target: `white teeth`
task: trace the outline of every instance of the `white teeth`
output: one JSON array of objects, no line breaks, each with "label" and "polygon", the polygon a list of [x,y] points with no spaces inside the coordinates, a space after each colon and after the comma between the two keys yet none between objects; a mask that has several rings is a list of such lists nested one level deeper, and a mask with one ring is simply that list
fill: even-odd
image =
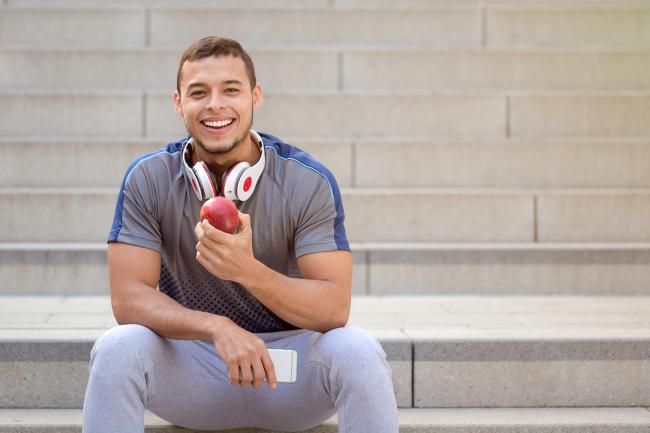
[{"label": "white teeth", "polygon": [[233,118],[228,120],[216,121],[203,121],[203,124],[209,127],[214,127],[218,128],[223,127],[229,125],[233,122]]}]

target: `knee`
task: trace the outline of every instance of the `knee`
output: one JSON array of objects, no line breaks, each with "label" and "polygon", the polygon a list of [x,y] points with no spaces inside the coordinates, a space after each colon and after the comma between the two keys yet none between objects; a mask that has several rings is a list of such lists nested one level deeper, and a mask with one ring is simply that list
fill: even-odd
[{"label": "knee", "polygon": [[322,336],[324,349],[331,357],[332,364],[357,365],[386,365],[386,355],[379,342],[364,330],[359,327],[350,327],[338,328],[328,332]]},{"label": "knee", "polygon": [[144,362],[143,355],[147,354],[152,345],[158,337],[153,331],[148,328],[141,325],[133,324],[127,324],[114,327],[105,332],[95,343],[91,351],[90,358],[90,364],[91,374],[93,370],[100,370],[104,372],[118,371],[125,367],[131,369],[138,366],[143,366]]}]

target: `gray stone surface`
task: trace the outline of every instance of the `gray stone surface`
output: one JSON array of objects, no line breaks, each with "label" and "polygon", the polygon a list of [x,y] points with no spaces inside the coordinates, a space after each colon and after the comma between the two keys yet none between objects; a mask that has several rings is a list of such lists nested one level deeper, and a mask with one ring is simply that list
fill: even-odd
[{"label": "gray stone surface", "polygon": [[414,407],[517,407],[596,406],[631,406],[648,405],[648,362],[640,360],[632,361],[574,361],[570,360],[550,362],[546,361],[526,361],[522,362],[505,360],[489,362],[481,361],[432,362],[424,361],[415,363],[414,384]]},{"label": "gray stone surface", "polygon": [[[5,408],[81,408],[88,378],[88,361],[59,361],[37,362],[30,361],[10,362],[2,361],[0,365],[0,388],[11,392],[0,392],[0,407]],[[88,346],[84,344],[84,349]]]},{"label": "gray stone surface", "polygon": [[[0,206],[8,211],[0,213],[0,225],[4,225],[4,229],[0,235],[0,240],[8,242],[18,241],[55,242],[85,242],[94,241],[99,242],[106,241],[114,216],[117,195],[116,188],[108,190],[91,190],[69,189],[56,191],[48,190],[37,190],[8,192],[0,193]],[[48,209],[45,211],[33,211],[36,209]],[[27,233],[25,227],[31,227]]]},{"label": "gray stone surface", "polygon": [[[595,295],[650,294],[650,244],[538,244],[530,243],[508,244],[486,244],[352,243],[354,268],[353,273],[353,293],[358,294],[388,295],[441,294],[588,294]],[[88,244],[0,244],[0,294],[48,295],[61,294],[108,294],[105,243]],[[381,319],[374,319],[384,327],[390,324]],[[395,316],[394,323],[402,323]]]},{"label": "gray stone surface", "polygon": [[[0,88],[25,89],[44,88],[75,89],[163,89],[170,94],[176,87],[176,72],[183,49],[103,49],[99,48],[77,49],[45,49],[41,48],[15,49],[0,49]],[[336,90],[338,86],[338,55],[336,51],[274,50],[250,50],[250,54],[254,60],[257,79],[266,89],[280,90],[299,89],[322,90]],[[39,73],[43,64],[48,64],[48,74]],[[15,69],[23,70],[21,74],[14,73]]]},{"label": "gray stone surface", "polygon": [[0,103],[5,111],[0,119],[0,136],[29,137],[105,136],[126,137],[141,136],[143,132],[143,97],[135,92],[73,92],[61,91],[35,92],[0,92]]},{"label": "gray stone surface", "polygon": [[[156,46],[183,46],[207,34],[213,34],[217,28],[220,34],[227,34],[237,39],[245,46],[294,46],[301,47],[317,45],[356,46],[381,45],[401,46],[408,45],[435,47],[478,47],[481,40],[481,17],[479,9],[468,7],[453,7],[429,10],[414,10],[394,8],[386,9],[368,7],[359,9],[342,8],[338,9],[326,8],[284,10],[270,9],[244,10],[237,8],[226,10],[199,8],[156,8],[151,11],[151,45]],[[242,22],[256,22],[256,26],[241,26]]]},{"label": "gray stone surface", "polygon": [[[0,151],[4,156],[0,161],[0,185],[7,187],[39,187],[45,185],[49,187],[109,187],[116,188],[120,185],[129,164],[138,157],[161,148],[168,143],[183,138],[185,134],[175,136],[154,138],[140,138],[104,140],[97,138],[79,138],[66,140],[48,139],[35,140],[23,139],[0,139]],[[335,140],[288,137],[284,139],[308,152],[332,171],[341,187],[350,186],[352,177],[352,143]]]},{"label": "gray stone surface", "polygon": [[543,242],[553,242],[559,240],[574,242],[594,241],[599,242],[643,242],[650,239],[650,222],[647,217],[650,212],[650,194],[645,191],[637,191],[587,192],[577,191],[573,193],[557,194],[540,194],[537,201],[538,215],[538,230],[539,240]]},{"label": "gray stone surface", "polygon": [[354,171],[355,187],[470,187],[478,185],[485,187],[525,187],[529,188],[568,187],[646,187],[650,185],[650,147],[645,139],[613,139],[607,140],[544,140],[516,139],[499,141],[430,139],[421,141],[395,140],[367,140],[354,142],[356,156]]},{"label": "gray stone surface", "polygon": [[0,293],[25,294],[109,294],[105,246],[95,244],[91,249],[85,248],[62,248],[58,246],[44,245],[40,248],[0,248]]},{"label": "gray stone surface", "polygon": [[465,249],[461,246],[433,249],[418,249],[413,244],[401,251],[394,246],[385,250],[376,249],[369,251],[369,270],[368,283],[372,294],[457,294],[461,293],[506,294],[649,294],[650,250],[611,250],[606,246],[598,250],[581,250],[580,246],[551,249],[537,249],[523,250],[514,245],[510,249],[498,250]]},{"label": "gray stone surface", "polygon": [[[601,405],[610,406],[647,404],[646,373],[650,356],[650,330],[647,323],[650,307],[649,297],[443,296],[354,296],[350,324],[363,327],[382,343],[392,370],[396,396],[401,407],[418,406],[451,407],[455,406],[562,405],[575,406]],[[47,379],[48,375],[56,376],[56,381],[70,381],[83,389],[88,369],[78,369],[87,361],[92,343],[107,328],[106,311],[110,309],[109,298],[93,296],[11,297],[0,297],[0,316],[10,312],[40,318],[44,311],[51,311],[60,329],[49,328],[35,320],[29,328],[17,329],[0,325],[0,364],[17,391],[5,397],[14,407],[76,407],[76,399],[63,397],[57,385]],[[30,393],[39,388],[38,406],[29,403]],[[382,321],[390,324],[395,317],[401,322],[385,327],[379,326]],[[625,326],[609,327],[610,322],[618,323],[624,317]],[[80,322],[95,329],[74,329]]]},{"label": "gray stone surface", "polygon": [[515,94],[510,97],[509,121],[511,136],[516,137],[642,137],[650,135],[650,97],[645,93],[624,93],[608,94]]},{"label": "gray stone surface", "polygon": [[81,7],[76,9],[68,8],[45,7],[41,4],[38,8],[4,8],[0,16],[0,44],[7,45],[30,45],[34,44],[51,45],[78,45],[132,46],[141,47],[145,46],[145,8],[120,7],[104,9]]},{"label": "gray stone surface", "polygon": [[[399,411],[400,433],[588,433],[645,433],[650,425],[650,412],[643,408],[570,408],[536,409],[518,408],[516,409],[403,409]],[[24,409],[2,409],[0,413],[0,427],[5,431],[11,433],[81,433],[81,410]],[[163,433],[194,432],[174,427],[147,411],[145,415],[146,433]],[[334,417],[320,426],[307,431],[311,433],[337,432],[337,419]],[[261,433],[269,431],[254,429],[239,429],[236,433]]]},{"label": "gray stone surface", "polygon": [[[356,242],[425,242],[430,241],[453,242],[473,241],[488,242],[523,242],[532,240],[533,232],[533,197],[525,193],[483,193],[475,191],[447,191],[429,190],[415,191],[407,189],[395,190],[367,189],[350,189],[343,195],[346,212],[346,228],[350,239]],[[377,220],[377,215],[382,215],[381,219]]]},{"label": "gray stone surface", "polygon": [[650,12],[647,8],[647,3],[640,3],[646,6],[638,8],[625,8],[610,2],[608,8],[581,8],[574,5],[558,3],[559,8],[549,8],[547,2],[539,2],[531,7],[523,7],[519,4],[513,5],[512,1],[509,6],[487,8],[487,47],[560,47],[564,48],[611,47],[647,47],[650,43]]},{"label": "gray stone surface", "polygon": [[[633,89],[644,90],[650,87],[650,53],[643,51],[593,51],[509,50],[489,49],[485,50],[438,50],[360,51],[352,50],[343,52],[343,81],[346,89],[369,89],[430,90],[452,89],[463,90],[471,89],[504,90],[615,90]],[[404,70],[409,71],[407,80],[404,75]]]},{"label": "gray stone surface", "polygon": [[[346,232],[351,241],[367,241],[414,242],[439,241],[524,242],[533,240],[534,230],[533,196],[525,192],[456,190],[424,190],[415,192],[407,190],[357,189],[343,189],[341,193],[346,213]],[[0,207],[8,210],[0,214],[0,241],[9,242],[102,242],[106,240],[113,220],[117,196],[117,188],[103,189],[0,189]],[[48,210],[34,213],[35,208]],[[27,233],[24,229],[25,225],[31,227]],[[384,215],[380,221],[376,215]]]},{"label": "gray stone surface", "polygon": [[[357,137],[401,136],[406,137],[441,136],[480,137],[504,138],[506,131],[506,101],[504,95],[486,94],[429,94],[397,93],[389,94],[385,92],[362,94],[355,92],[321,93],[310,92],[280,93],[267,92],[264,105],[255,112],[254,127],[262,131],[271,131],[278,136],[327,137],[337,137],[342,140]],[[150,91],[147,95],[147,135],[162,136],[183,134],[184,125],[173,109],[169,96]]]}]

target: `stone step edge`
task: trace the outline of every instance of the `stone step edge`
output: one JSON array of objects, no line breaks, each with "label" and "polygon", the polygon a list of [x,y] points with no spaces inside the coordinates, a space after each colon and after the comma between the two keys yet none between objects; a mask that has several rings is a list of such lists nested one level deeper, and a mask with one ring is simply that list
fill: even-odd
[{"label": "stone step edge", "polygon": [[[522,328],[517,325],[510,328],[411,328],[407,327],[383,328],[374,328],[370,326],[361,326],[383,345],[396,345],[400,348],[397,360],[414,362],[412,350],[415,345],[437,345],[440,351],[443,345],[477,345],[477,350],[484,350],[485,344],[504,345],[521,344],[526,345],[528,349],[533,345],[551,346],[560,344],[563,349],[569,349],[585,354],[585,359],[589,359],[589,344],[595,344],[601,347],[605,344],[626,345],[643,345],[645,355],[650,344],[650,328],[633,327],[629,328]],[[87,360],[92,346],[97,339],[112,326],[92,328],[88,327],[68,328],[0,328],[0,361],[52,361],[52,358],[43,358],[43,353],[48,351],[56,356],[58,360]],[[518,355],[527,356],[532,360],[540,355],[527,352]],[[580,347],[571,348],[564,343],[578,343]],[[648,296],[638,298],[640,302],[648,300]],[[61,351],[56,345],[65,345],[65,350]],[[462,360],[463,353],[453,355]],[[111,302],[109,296],[104,295],[107,303]],[[38,353],[38,359],[31,358],[34,353]],[[388,351],[390,360],[396,360]],[[558,356],[559,352],[548,356]],[[404,346],[411,346],[406,351]],[[16,351],[19,346],[25,347]],[[90,345],[86,351],[85,345]]]},{"label": "stone step edge", "polygon": [[[411,44],[397,44],[389,45],[382,42],[373,44],[367,43],[348,43],[336,45],[319,43],[300,45],[261,45],[253,43],[245,45],[246,50],[250,52],[271,52],[275,51],[290,52],[356,52],[360,51],[377,52],[383,51],[413,53],[423,52],[427,53],[466,52],[489,53],[503,52],[522,53],[526,52],[555,54],[570,53],[644,53],[650,50],[650,44],[645,43],[621,45],[586,45],[566,46],[549,44],[545,45],[536,45],[524,43],[512,44],[502,44],[494,43],[484,46],[474,45],[446,45],[435,46]],[[151,45],[144,45],[140,43],[118,43],[110,44],[88,43],[77,43],[66,45],[58,43],[49,44],[45,43],[37,45],[31,42],[22,44],[18,43],[0,43],[0,50],[17,51],[37,49],[75,52],[96,50],[117,51],[175,51],[180,53],[186,48],[186,44],[162,43]]]},{"label": "stone step edge", "polygon": [[[350,242],[350,246],[353,251],[364,251],[368,252],[377,251],[645,251],[650,250],[650,242],[613,242],[609,243],[601,242],[552,242],[544,243],[538,242],[502,243],[446,242]],[[83,251],[100,252],[106,250],[107,244],[103,242],[51,242],[47,243],[27,242],[0,242],[0,252],[79,252]]]},{"label": "stone step edge", "polygon": [[[468,408],[448,409],[399,409],[400,432],[415,432],[417,427],[440,428],[465,428],[457,431],[474,431],[478,428],[517,427],[521,428],[550,427],[566,432],[581,431],[586,427],[612,427],[611,432],[619,431],[615,427],[646,427],[650,430],[650,410],[641,407],[619,408],[482,408],[472,409]],[[43,428],[51,428],[53,433],[59,428],[81,428],[82,416],[82,409],[0,409],[0,430],[18,431],[27,433],[29,428],[37,428],[39,432],[44,432]],[[184,432],[192,433],[188,430],[181,430],[147,411],[145,415],[145,425],[150,428],[166,428],[155,431]],[[335,416],[321,425],[330,427],[332,432],[337,424],[337,417]],[[242,433],[260,433],[268,431],[259,429],[236,430]]]},{"label": "stone step edge", "polygon": [[[403,45],[376,44],[372,45],[349,45],[317,44],[300,46],[290,45],[246,45],[247,52],[272,53],[278,52],[289,53],[378,53],[387,54],[391,53],[406,54],[550,54],[607,54],[611,53],[650,54],[650,45],[646,46],[587,46],[583,47],[573,46],[547,46],[531,45],[503,46],[495,45],[482,47],[464,46],[458,47]],[[185,47],[181,45],[165,44],[145,46],[137,45],[128,45],[124,46],[95,44],[81,45],[47,45],[31,43],[21,44],[0,42],[0,54],[17,52],[24,53],[47,53],[56,52],[97,54],[103,52],[112,54],[116,53],[129,54],[159,53],[166,54],[180,53]]]},{"label": "stone step edge", "polygon": [[[454,195],[458,196],[473,195],[577,195],[650,195],[650,187],[645,186],[611,187],[511,187],[434,187],[430,186],[418,187],[407,187],[403,186],[389,187],[363,187],[340,187],[340,192],[349,196],[361,195],[365,196],[388,195],[392,194],[401,195]],[[119,187],[82,187],[78,186],[50,187],[45,186],[33,187],[10,187],[0,186],[0,195],[100,195],[115,194],[119,193]]]},{"label": "stone step edge", "polygon": [[[437,0],[426,2],[403,2],[397,1],[389,3],[380,1],[342,3],[335,0],[322,0],[318,3],[313,3],[294,1],[284,1],[266,2],[259,0],[247,3],[238,3],[232,0],[220,4],[206,0],[191,0],[186,3],[148,2],[134,2],[130,3],[110,1],[103,3],[91,3],[76,1],[60,1],[34,0],[16,3],[16,0],[5,0],[9,3],[0,4],[0,8],[7,10],[49,12],[55,11],[112,12],[130,11],[135,12],[190,12],[239,11],[243,12],[254,11],[309,12],[363,12],[374,11],[385,12],[453,11],[478,12],[487,8],[474,1]],[[620,6],[613,0],[607,5],[601,5],[594,9],[607,11],[629,10],[640,11],[650,9],[646,4],[629,4]],[[578,7],[578,10],[593,10],[595,7]]]},{"label": "stone step edge", "polygon": [[537,0],[523,3],[510,0],[489,0],[481,2],[467,0],[463,1],[443,0],[414,2],[410,1],[396,1],[389,3],[381,1],[349,2],[337,0],[324,0],[312,4],[293,1],[278,1],[274,4],[258,1],[243,4],[232,1],[216,4],[203,0],[193,0],[185,4],[172,4],[165,2],[138,2],[128,3],[116,1],[94,4],[77,1],[61,1],[34,0],[17,3],[13,0],[5,0],[0,7],[17,10],[42,10],[51,11],[63,10],[86,11],[188,11],[255,10],[320,11],[358,11],[362,12],[370,10],[389,11],[468,11],[497,10],[536,11],[541,8],[553,11],[650,11],[650,5],[639,0],[618,1],[614,0],[582,1],[576,0],[561,3]]},{"label": "stone step edge", "polygon": [[[525,137],[509,137],[497,138],[493,137],[431,136],[356,136],[347,138],[343,137],[321,136],[286,136],[282,139],[289,143],[295,143],[299,146],[300,142],[313,143],[374,144],[451,144],[501,144],[505,143],[514,145],[530,143],[549,144],[564,144],[568,145],[581,144],[609,144],[613,145],[628,144],[650,144],[650,137],[634,137],[630,136],[612,137],[593,137],[589,136],[581,137],[541,137],[537,138]],[[100,145],[113,144],[157,144],[161,147],[169,143],[181,140],[186,136],[174,135],[176,136],[120,136],[116,137],[108,136],[62,136],[51,137],[41,136],[30,137],[10,136],[0,136],[0,145],[13,144],[48,144],[55,145],[78,144]]]},{"label": "stone step edge", "polygon": [[[269,90],[265,92],[266,96],[273,97],[389,97],[393,98],[406,97],[489,97],[495,98],[542,97],[585,97],[604,98],[611,97],[634,98],[650,98],[650,88],[639,90],[531,90],[471,89],[465,90],[445,89],[429,90],[359,89],[326,90],[310,89],[278,90]],[[114,89],[54,88],[22,89],[0,88],[0,97],[63,97],[67,96],[82,97],[116,96],[129,97],[168,97],[173,88],[167,89]]]}]

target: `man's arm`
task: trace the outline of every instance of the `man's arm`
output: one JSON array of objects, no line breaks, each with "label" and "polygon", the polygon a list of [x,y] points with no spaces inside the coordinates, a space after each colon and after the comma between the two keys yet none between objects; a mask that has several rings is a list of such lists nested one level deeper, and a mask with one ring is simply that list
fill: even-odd
[{"label": "man's arm", "polygon": [[[160,254],[153,250],[123,243],[111,243],[108,247],[108,259],[111,300],[114,314],[119,324],[140,324],[151,329],[161,336],[172,339],[191,339],[212,340],[220,357],[228,364],[231,383],[240,384],[245,387],[252,382],[254,388],[259,388],[266,376],[270,387],[274,388],[276,380],[273,365],[263,340],[240,327],[226,317],[189,309],[184,307],[174,300],[155,289],[158,283],[160,270]],[[238,381],[240,368],[242,372],[242,382]]]},{"label": "man's arm", "polygon": [[214,228],[206,220],[196,225],[196,231],[199,241],[197,245],[197,260],[211,273],[220,278],[238,282],[248,289],[257,299],[284,320],[298,327],[323,332],[345,325],[348,321],[351,299],[352,258],[348,251],[331,251],[304,255],[297,259],[303,278],[291,278],[274,271],[254,258],[252,248],[252,232],[249,215],[240,213],[240,233],[233,235],[227,234]]}]

